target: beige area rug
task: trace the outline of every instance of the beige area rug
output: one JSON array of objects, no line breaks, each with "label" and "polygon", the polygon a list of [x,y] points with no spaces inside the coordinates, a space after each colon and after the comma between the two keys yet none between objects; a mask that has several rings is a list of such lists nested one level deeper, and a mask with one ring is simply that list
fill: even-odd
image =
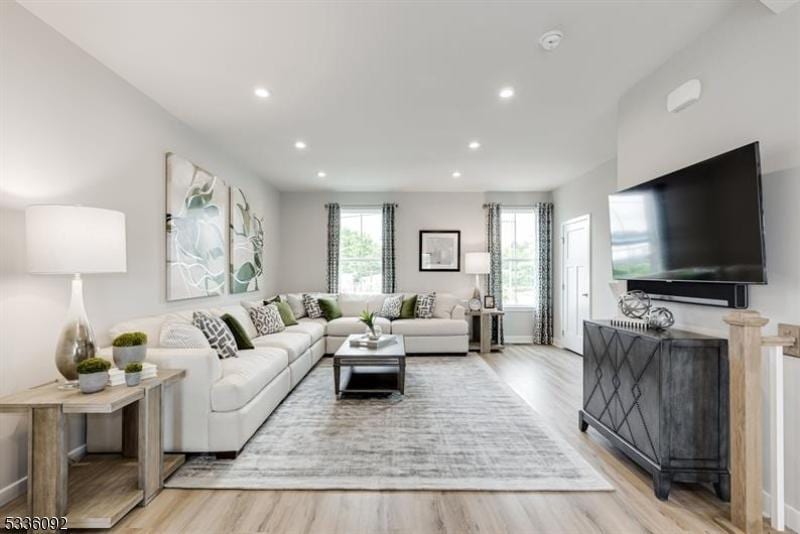
[{"label": "beige area rug", "polygon": [[165,485],[172,488],[427,490],[552,491],[609,491],[614,489],[574,449],[552,431],[531,408],[502,381],[480,357],[423,357],[407,359],[406,396],[335,400],[330,359],[323,359],[285,400],[255,434],[235,460],[218,460],[208,454],[190,459]]}]

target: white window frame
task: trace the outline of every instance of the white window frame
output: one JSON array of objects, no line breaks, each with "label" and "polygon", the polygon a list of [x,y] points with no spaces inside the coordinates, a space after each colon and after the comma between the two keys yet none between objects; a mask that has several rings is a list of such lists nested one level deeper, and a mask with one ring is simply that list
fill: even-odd
[{"label": "white window frame", "polygon": [[[383,248],[382,235],[379,239],[380,252],[376,258],[348,258],[343,255],[343,249],[341,241],[342,228],[340,225],[340,244],[339,242],[340,253],[338,271],[339,279],[341,285],[342,276],[343,272],[342,267],[345,261],[350,262],[373,262],[376,260],[381,262],[381,267],[378,273],[382,276],[382,258]],[[340,220],[346,216],[356,214],[361,215],[368,214],[372,215],[376,214],[381,217],[380,225],[382,230],[383,223],[382,216],[383,215],[381,206],[342,206],[340,210]],[[363,236],[363,216],[361,222],[361,233]],[[382,287],[377,289],[380,294]]]},{"label": "white window frame", "polygon": [[[501,229],[503,222],[503,214],[512,213],[529,213],[534,215],[534,223],[535,225],[535,212],[536,208],[534,206],[526,207],[519,206],[517,207],[501,207]],[[516,304],[506,303],[504,300],[503,305],[504,309],[516,311],[534,311],[537,307],[532,304]],[[533,254],[530,260],[506,259],[502,256],[502,236],[501,238],[501,269],[503,268],[506,261],[510,262],[523,261],[533,261],[535,267],[536,263],[537,265],[538,259],[534,248]],[[534,225],[534,241],[537,239],[536,230]],[[506,283],[505,276],[502,283],[505,288]],[[515,223],[515,232],[516,230],[516,221]]]}]

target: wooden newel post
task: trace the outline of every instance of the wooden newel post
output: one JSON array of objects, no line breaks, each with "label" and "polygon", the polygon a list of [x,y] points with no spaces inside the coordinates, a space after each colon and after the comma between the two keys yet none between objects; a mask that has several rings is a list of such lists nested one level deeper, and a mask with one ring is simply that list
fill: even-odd
[{"label": "wooden newel post", "polygon": [[725,317],[724,321],[730,325],[729,346],[730,383],[731,505],[731,518],[734,525],[748,533],[762,533],[762,441],[763,437],[762,416],[761,348],[762,344],[761,328],[769,321],[755,311],[734,311]]}]

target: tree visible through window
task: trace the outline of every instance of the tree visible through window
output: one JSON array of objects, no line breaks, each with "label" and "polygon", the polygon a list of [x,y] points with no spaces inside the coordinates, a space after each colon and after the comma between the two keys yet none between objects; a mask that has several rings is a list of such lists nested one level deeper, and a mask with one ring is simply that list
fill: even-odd
[{"label": "tree visible through window", "polygon": [[537,247],[534,208],[503,208],[501,212],[502,280],[503,306],[533,306],[537,303],[535,278],[536,266],[536,251]]},{"label": "tree visible through window", "polygon": [[382,216],[380,208],[368,208],[352,209],[342,208],[341,213],[340,237],[339,290],[344,293],[380,293],[382,289]]}]

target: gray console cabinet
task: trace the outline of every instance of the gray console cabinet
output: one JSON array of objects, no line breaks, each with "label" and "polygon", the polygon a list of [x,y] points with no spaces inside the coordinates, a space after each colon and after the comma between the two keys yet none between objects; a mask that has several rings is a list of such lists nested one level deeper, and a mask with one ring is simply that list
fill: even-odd
[{"label": "gray console cabinet", "polygon": [[634,330],[613,326],[607,321],[585,321],[584,327],[583,408],[579,413],[579,425],[582,432],[590,426],[597,430],[653,476],[655,495],[662,500],[667,500],[672,481],[712,483],[718,496],[725,501],[730,499],[728,389],[727,340],[679,330],[661,332],[650,330]]}]

